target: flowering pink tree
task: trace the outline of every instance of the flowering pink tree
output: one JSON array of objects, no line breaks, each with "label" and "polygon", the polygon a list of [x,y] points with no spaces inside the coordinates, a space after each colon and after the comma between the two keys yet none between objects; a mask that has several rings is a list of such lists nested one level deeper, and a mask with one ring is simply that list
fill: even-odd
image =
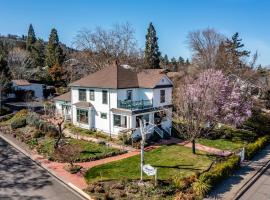
[{"label": "flowering pink tree", "polygon": [[218,122],[229,124],[236,126],[244,122],[245,119],[251,115],[251,108],[252,104],[250,95],[243,90],[240,85],[230,83],[229,79],[220,71],[209,69],[202,72],[197,79],[187,81],[175,90],[175,107],[174,118],[180,125],[176,127],[185,129],[180,130],[186,138],[192,142],[192,150],[195,154],[195,139],[201,136],[203,129],[213,127]]}]

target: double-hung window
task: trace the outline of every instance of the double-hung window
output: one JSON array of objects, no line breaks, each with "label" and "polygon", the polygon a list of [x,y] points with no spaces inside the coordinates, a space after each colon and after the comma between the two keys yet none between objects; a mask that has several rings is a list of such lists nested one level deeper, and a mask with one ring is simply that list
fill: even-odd
[{"label": "double-hung window", "polygon": [[127,126],[127,117],[126,116],[118,115],[115,114],[114,116],[113,114],[114,126],[126,128]]},{"label": "double-hung window", "polygon": [[165,103],[165,90],[160,90],[160,103]]},{"label": "double-hung window", "polygon": [[77,110],[77,122],[85,124],[88,124],[88,110],[78,109]]},{"label": "double-hung window", "polygon": [[95,91],[94,90],[90,90],[90,100],[93,101],[95,100]]},{"label": "double-hung window", "polygon": [[79,101],[86,101],[86,89],[79,89]]},{"label": "double-hung window", "polygon": [[104,104],[108,104],[108,94],[106,93],[109,93],[105,90],[102,90],[102,103]]}]

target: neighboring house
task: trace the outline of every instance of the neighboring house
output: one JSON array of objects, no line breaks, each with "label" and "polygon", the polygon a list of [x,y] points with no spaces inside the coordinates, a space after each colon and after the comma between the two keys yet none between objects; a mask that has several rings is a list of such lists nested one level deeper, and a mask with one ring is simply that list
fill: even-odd
[{"label": "neighboring house", "polygon": [[54,98],[56,109],[56,114],[60,115],[66,120],[71,120],[71,92],[69,92],[64,94],[63,94]]},{"label": "neighboring house", "polygon": [[[74,125],[87,129],[93,129],[100,130],[109,134],[116,135],[121,131],[126,130],[132,130],[134,136],[140,135],[139,123],[139,119],[144,119],[149,129],[149,133],[158,132],[161,136],[164,134],[170,134],[172,123],[171,114],[172,116],[172,82],[163,70],[155,69],[144,70],[138,73],[133,71],[127,66],[114,64],[70,84],[71,92],[55,98],[56,108],[58,113],[65,113],[66,105],[70,106],[67,110],[71,109],[71,120]],[[70,102],[66,97],[71,95]]]},{"label": "neighboring house", "polygon": [[33,97],[39,99],[44,99],[44,90],[45,86],[44,84],[36,83],[32,83],[26,80],[20,79],[22,80],[12,80],[12,87],[14,90],[15,91],[21,90],[26,91],[32,91],[33,93]]}]

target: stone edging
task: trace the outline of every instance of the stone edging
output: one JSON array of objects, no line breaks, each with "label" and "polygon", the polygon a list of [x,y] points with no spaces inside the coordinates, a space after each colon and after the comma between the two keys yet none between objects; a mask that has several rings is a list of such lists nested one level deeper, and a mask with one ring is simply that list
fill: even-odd
[{"label": "stone edging", "polygon": [[31,155],[31,154],[26,151],[22,148],[20,147],[9,139],[4,136],[0,132],[0,137],[8,143],[13,147],[15,148],[29,158],[39,166],[46,170],[49,173],[61,183],[66,187],[68,188],[75,193],[81,197],[85,199],[92,200],[92,198],[86,193],[71,183],[70,182],[66,182],[65,180],[54,173],[53,170],[50,169],[41,163],[37,160],[34,159]]}]

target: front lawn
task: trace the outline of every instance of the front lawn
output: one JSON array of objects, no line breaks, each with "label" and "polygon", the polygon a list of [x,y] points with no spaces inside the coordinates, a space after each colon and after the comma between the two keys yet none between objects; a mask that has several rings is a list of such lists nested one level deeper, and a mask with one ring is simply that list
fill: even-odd
[{"label": "front lawn", "polygon": [[[80,147],[82,150],[79,155],[77,159],[78,162],[88,161],[95,160],[111,156],[116,155],[120,153],[125,153],[121,151],[121,150],[110,147],[107,146],[103,144],[99,144],[92,142],[74,139],[63,139],[64,146],[65,145],[69,145],[72,147]],[[38,146],[36,147],[38,152],[54,160],[54,139],[50,138],[44,138],[46,139],[40,141]],[[64,162],[66,161],[62,160],[60,161]]]},{"label": "front lawn", "polygon": [[244,146],[248,143],[244,141],[235,141],[227,139],[213,139],[199,138],[198,140],[197,138],[197,143],[207,146],[212,147],[223,150],[235,150],[240,148]]},{"label": "front lawn", "polygon": [[[155,149],[151,151],[145,152],[145,163],[153,166],[158,168],[158,179],[163,180],[171,179],[176,176],[180,177],[184,177],[188,176],[205,169],[209,166],[213,158],[203,152],[197,151],[197,154],[193,155],[190,148],[178,145],[172,145],[170,146],[163,146],[159,148]],[[89,182],[101,180],[116,179],[140,179],[140,154],[129,158],[98,166],[92,168],[88,170],[85,176],[86,180]],[[146,178],[146,175],[143,176]]]}]

